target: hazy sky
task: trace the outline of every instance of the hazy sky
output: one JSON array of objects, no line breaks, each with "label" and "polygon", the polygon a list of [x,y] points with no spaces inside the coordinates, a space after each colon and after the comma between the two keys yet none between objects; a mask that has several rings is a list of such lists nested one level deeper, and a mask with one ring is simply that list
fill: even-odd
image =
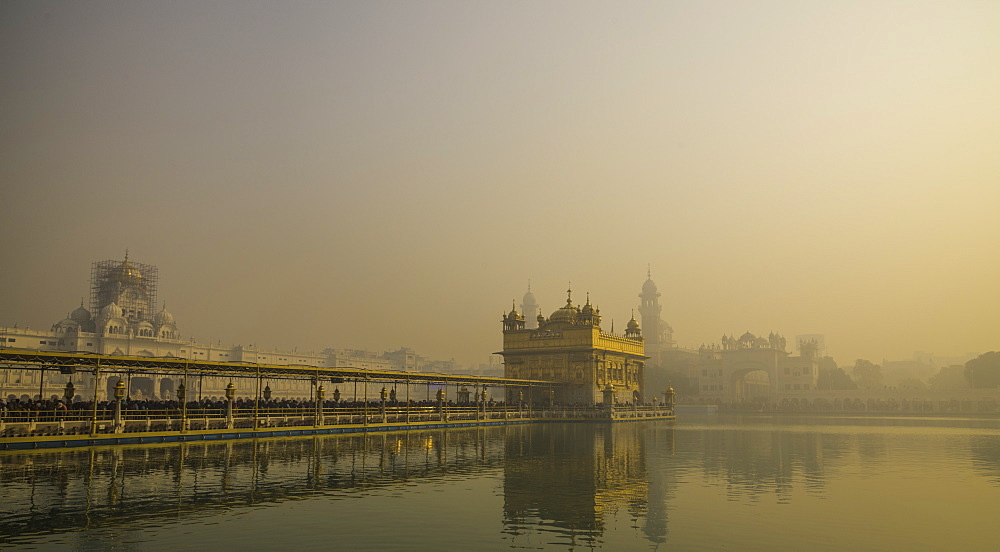
[{"label": "hazy sky", "polygon": [[0,1],[0,323],[47,329],[87,296],[90,262],[124,255],[160,267],[160,293],[185,335],[207,340],[315,351],[327,346],[384,349],[409,346],[430,357],[481,363],[501,347],[501,313],[524,293],[528,278],[546,315],[563,304],[568,280],[581,301],[587,291],[620,332],[635,305],[649,263],[678,344],[692,348],[728,333],[823,333],[836,360],[909,358],[916,349],[944,354],[1000,349],[1000,2],[792,2],[741,2],[46,2]]}]

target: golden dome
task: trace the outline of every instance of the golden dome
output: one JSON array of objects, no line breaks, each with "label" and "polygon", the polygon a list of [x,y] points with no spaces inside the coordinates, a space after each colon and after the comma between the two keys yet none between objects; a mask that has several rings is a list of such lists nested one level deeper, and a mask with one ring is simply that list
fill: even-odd
[{"label": "golden dome", "polygon": [[512,310],[508,313],[507,317],[512,320],[515,320],[522,319],[521,315],[517,312],[515,307],[514,304],[515,303],[512,299]]},{"label": "golden dome", "polygon": [[143,281],[143,276],[141,272],[129,262],[128,253],[126,250],[125,260],[109,272],[108,277],[110,280],[120,282],[126,284],[141,284]]}]

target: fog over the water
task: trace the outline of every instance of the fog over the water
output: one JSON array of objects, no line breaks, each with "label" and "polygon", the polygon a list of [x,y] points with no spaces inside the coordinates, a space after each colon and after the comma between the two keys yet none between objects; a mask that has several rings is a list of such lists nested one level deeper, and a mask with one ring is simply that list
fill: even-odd
[{"label": "fog over the water", "polygon": [[757,2],[27,2],[0,2],[0,324],[47,328],[87,297],[91,261],[124,256],[160,267],[160,293],[184,335],[204,341],[314,350],[326,347],[385,349],[409,346],[426,356],[479,364],[501,347],[500,315],[525,293],[528,279],[546,315],[563,304],[568,281],[580,303],[587,293],[621,332],[650,266],[678,344],[691,348],[731,333],[825,334],[830,354],[843,365],[857,359],[909,358],[916,349],[944,354],[995,350],[1000,314],[1000,3],[994,2]]}]

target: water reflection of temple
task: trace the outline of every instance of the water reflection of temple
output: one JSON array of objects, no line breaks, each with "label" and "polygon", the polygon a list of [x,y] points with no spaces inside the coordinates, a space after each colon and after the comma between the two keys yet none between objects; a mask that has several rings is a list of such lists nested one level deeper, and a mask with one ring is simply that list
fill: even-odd
[{"label": "water reflection of temple", "polygon": [[666,505],[669,489],[663,477],[665,472],[650,473],[648,461],[659,463],[647,450],[647,445],[672,447],[672,428],[659,439],[647,444],[651,426],[643,424],[613,424],[597,426],[578,424],[560,424],[521,429],[522,435],[510,433],[507,442],[507,457],[504,464],[504,515],[505,531],[515,546],[526,525],[547,527],[555,539],[565,542],[591,544],[599,543],[609,518],[626,511],[633,521],[641,524],[646,537],[653,542],[664,542],[666,533]]}]

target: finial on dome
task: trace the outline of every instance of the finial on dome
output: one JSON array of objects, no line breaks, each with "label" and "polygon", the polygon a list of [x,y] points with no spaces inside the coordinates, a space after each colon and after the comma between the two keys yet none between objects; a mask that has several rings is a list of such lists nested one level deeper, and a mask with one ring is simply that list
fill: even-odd
[{"label": "finial on dome", "polygon": [[647,275],[648,279],[651,279],[651,264],[647,264]]},{"label": "finial on dome", "polygon": [[571,282],[568,283],[567,296],[567,304],[570,305],[572,304],[571,295]]},{"label": "finial on dome", "polygon": [[129,258],[129,252],[128,248],[126,248],[125,253],[125,257],[124,262],[127,263]]},{"label": "finial on dome", "polygon": [[529,277],[528,284],[528,291],[530,294],[531,290],[531,280]]}]

